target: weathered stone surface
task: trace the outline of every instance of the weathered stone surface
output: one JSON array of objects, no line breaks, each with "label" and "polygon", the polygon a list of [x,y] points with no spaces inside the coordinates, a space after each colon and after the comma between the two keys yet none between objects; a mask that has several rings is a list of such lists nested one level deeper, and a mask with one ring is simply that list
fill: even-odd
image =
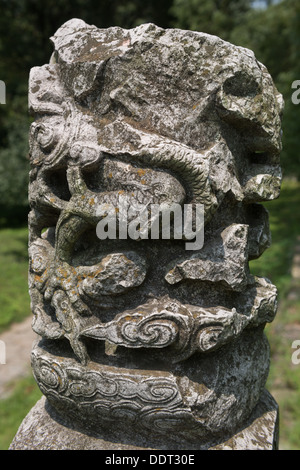
[{"label": "weathered stone surface", "polygon": [[[151,441],[149,438],[145,440],[139,439],[135,442],[134,437],[116,434],[113,439],[108,440],[106,435],[88,434],[84,430],[74,427],[74,423],[66,420],[62,421],[61,417],[43,396],[30,412],[22,423],[11,445],[9,450],[104,450],[108,451],[115,450],[127,451],[132,450],[169,450],[168,441]],[[276,402],[265,390],[258,404],[247,422],[233,437],[217,444],[208,443],[190,450],[278,450],[278,408]],[[187,450],[184,442],[177,448],[171,447],[176,450]],[[39,423],[38,430],[35,424]]]},{"label": "weathered stone surface", "polygon": [[[74,18],[63,25],[52,38],[55,50],[49,65],[33,68],[30,77],[29,104],[35,118],[30,135],[30,290],[34,319],[32,329],[43,338],[32,350],[32,366],[37,382],[51,405],[63,419],[79,423],[91,434],[100,428],[107,439],[114,430],[135,442],[137,432],[144,448],[155,437],[177,448],[184,442],[185,448],[198,449],[233,436],[252,415],[263,394],[269,368],[269,349],[263,331],[265,324],[273,320],[276,312],[276,289],[269,280],[256,278],[249,272],[249,260],[259,257],[271,243],[267,211],[258,203],[279,197],[281,174],[279,163],[282,99],[265,67],[257,61],[252,52],[206,34],[172,29],[164,30],[149,23],[127,31],[120,28],[98,29]],[[150,229],[155,217],[134,226],[136,214],[143,207],[144,215],[150,213],[153,205],[180,207],[202,206],[204,213],[204,245],[191,248],[174,228],[166,238],[165,226],[159,227],[155,239]],[[106,215],[116,222],[116,239],[100,239],[98,229],[107,222]],[[130,237],[123,237],[120,201],[129,207],[126,224]],[[272,423],[265,431],[267,449],[271,446]],[[232,448],[250,444],[247,438],[234,441]]]},{"label": "weathered stone surface", "polygon": [[[207,354],[200,357],[193,356],[188,360],[172,365],[170,360],[168,370],[161,369],[164,362],[161,355],[139,352],[139,368],[134,364],[135,354],[129,350],[121,364],[116,355],[107,360],[104,353],[100,354],[97,350],[86,368],[72,358],[60,357],[61,349],[50,350],[46,344],[34,347],[32,363],[36,378],[43,393],[47,396],[50,403],[64,415],[75,421],[84,423],[88,429],[104,429],[107,434],[112,424],[118,429],[124,428],[124,433],[138,434],[146,439],[156,436],[162,438],[170,432],[175,446],[184,441],[188,441],[192,447],[222,434],[232,434],[237,424],[246,420],[261,396],[267,376],[269,348],[262,332],[253,331],[246,334],[237,342],[230,343],[224,357],[224,351],[220,350],[214,354]],[[221,333],[216,327],[210,326],[201,335],[198,341],[206,348],[210,349],[211,338]]]}]

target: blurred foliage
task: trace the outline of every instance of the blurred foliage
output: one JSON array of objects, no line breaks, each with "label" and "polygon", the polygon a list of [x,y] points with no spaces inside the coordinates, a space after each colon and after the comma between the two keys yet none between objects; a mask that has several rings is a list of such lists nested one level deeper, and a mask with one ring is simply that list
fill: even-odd
[{"label": "blurred foliage", "polygon": [[[42,65],[48,62],[52,52],[52,44],[49,39],[64,22],[71,18],[76,17],[99,27],[107,27],[116,25],[129,28],[148,21],[163,27],[175,27],[201,31],[216,35],[235,44],[250,48],[254,51],[258,59],[267,66],[280,92],[284,95],[286,106],[283,122],[283,146],[282,161],[284,174],[300,177],[300,155],[298,151],[300,135],[300,108],[291,103],[292,90],[291,85],[294,80],[300,79],[300,0],[189,0],[46,0],[42,2],[35,0],[0,0],[0,79],[6,83],[6,105],[0,105],[0,224],[12,225],[19,222],[25,222],[27,217],[28,151],[27,137],[31,119],[27,112],[27,98],[28,78],[30,67]],[[253,7],[264,4],[263,8]]]},{"label": "blurred foliage", "polygon": [[244,22],[248,12],[251,8],[252,0],[174,0],[170,11],[174,15],[173,26],[184,29],[200,31],[218,36],[225,40],[231,40],[231,35],[237,26]]},{"label": "blurred foliage", "polygon": [[211,0],[174,0],[171,10],[176,19],[172,24],[177,27],[201,31],[211,34],[215,34],[237,45],[249,48],[254,51],[257,59],[267,67],[278,89],[283,95],[285,102],[285,110],[283,120],[283,137],[282,166],[285,175],[293,175],[299,178],[300,174],[300,108],[291,102],[292,91],[291,86],[294,80],[300,80],[300,4],[299,0],[283,0],[279,2],[265,1],[265,8],[253,8],[254,1],[242,0],[233,1]]},{"label": "blurred foliage", "polygon": [[250,48],[254,51],[258,60],[265,64],[271,74],[278,89],[283,95],[285,102],[285,108],[282,125],[283,131],[283,150],[281,156],[282,167],[285,175],[293,175],[300,178],[300,107],[292,103],[291,99],[293,91],[290,87],[294,81],[300,79],[300,0],[283,0],[279,3],[275,4],[264,10],[251,10],[248,14],[247,22],[238,26],[232,33],[231,40],[236,44]]}]

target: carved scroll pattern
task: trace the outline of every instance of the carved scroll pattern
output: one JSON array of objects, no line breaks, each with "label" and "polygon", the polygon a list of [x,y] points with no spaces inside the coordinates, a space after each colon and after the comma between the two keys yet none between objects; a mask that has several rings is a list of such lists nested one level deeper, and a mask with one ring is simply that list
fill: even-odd
[{"label": "carved scroll pattern", "polygon": [[[185,405],[175,378],[167,377],[142,377],[138,375],[136,379],[120,375],[114,375],[108,372],[88,371],[84,373],[74,367],[61,367],[57,361],[52,361],[32,353],[32,360],[36,380],[42,392],[47,396],[49,400],[58,401],[63,404],[66,410],[75,406],[79,415],[83,416],[92,409],[95,420],[111,421],[112,419],[123,420],[131,424],[137,424],[140,428],[158,432],[165,432],[167,424],[173,423],[179,431],[179,435],[186,432],[195,431],[197,435],[201,434],[202,424],[194,418],[189,407]],[[88,415],[88,419],[94,420],[92,416]]]}]

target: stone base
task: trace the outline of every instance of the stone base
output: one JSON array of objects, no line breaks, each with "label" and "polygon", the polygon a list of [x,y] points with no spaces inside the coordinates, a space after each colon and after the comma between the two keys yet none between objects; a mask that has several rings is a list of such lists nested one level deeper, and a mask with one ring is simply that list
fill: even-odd
[{"label": "stone base", "polygon": [[[44,396],[36,404],[22,422],[8,450],[115,450],[127,451],[132,450],[150,450],[171,449],[163,444],[156,446],[147,445],[141,448],[129,439],[125,440],[121,435],[119,440],[114,442],[106,440],[103,436],[88,435],[66,422],[62,422],[60,418],[49,404]],[[199,442],[199,450],[278,450],[278,405],[270,394],[265,390],[251,417],[243,428],[238,431],[235,435],[221,443],[212,443],[203,447]]]}]

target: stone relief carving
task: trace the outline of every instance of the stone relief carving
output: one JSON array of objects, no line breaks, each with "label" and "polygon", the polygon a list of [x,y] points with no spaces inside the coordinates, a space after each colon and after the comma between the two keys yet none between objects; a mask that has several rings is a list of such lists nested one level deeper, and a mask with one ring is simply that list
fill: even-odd
[{"label": "stone relief carving", "polygon": [[[30,273],[29,278],[34,331],[43,338],[32,350],[32,367],[40,388],[55,408],[94,429],[115,427],[125,433],[138,432],[140,436],[167,436],[176,446],[185,441],[192,449],[223,434],[234,432],[250,415],[264,390],[269,364],[268,344],[263,332],[265,324],[272,321],[276,312],[276,289],[269,280],[254,277],[249,270],[249,260],[258,258],[270,244],[268,213],[260,203],[279,196],[281,177],[279,162],[282,99],[265,67],[256,60],[252,52],[203,33],[162,29],[149,23],[127,31],[120,28],[98,29],[75,19],[67,22],[53,35],[54,52],[49,64],[31,69],[29,104],[35,119],[30,132]],[[205,245],[199,250],[186,250],[183,240],[144,239],[138,236],[134,239],[99,240],[96,233],[100,204],[117,206],[121,194],[130,205],[171,203],[204,205]]]}]

